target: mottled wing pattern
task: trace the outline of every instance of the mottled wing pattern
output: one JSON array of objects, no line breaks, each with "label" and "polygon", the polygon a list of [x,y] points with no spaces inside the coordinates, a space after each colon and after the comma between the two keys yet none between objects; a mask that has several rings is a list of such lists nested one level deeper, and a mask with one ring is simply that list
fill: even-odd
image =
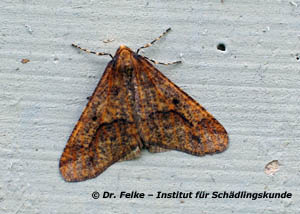
[{"label": "mottled wing pattern", "polygon": [[135,107],[138,112],[140,117],[139,122],[139,132],[147,149],[151,152],[159,152],[165,149],[173,149],[183,151],[195,155],[203,155],[209,153],[221,152],[226,149],[228,142],[228,138],[227,133],[224,127],[208,112],[199,104],[179,88],[160,72],[142,56],[136,57],[138,68],[135,73],[136,83],[136,100]]},{"label": "mottled wing pattern", "polygon": [[124,82],[121,75],[113,69],[113,62],[110,62],[107,67],[100,81],[75,127],[68,141],[60,160],[60,172],[66,181],[80,181],[95,177],[116,161],[133,159],[139,155],[140,151],[140,139],[138,135],[136,125],[132,113],[132,103],[128,89],[124,86]]}]

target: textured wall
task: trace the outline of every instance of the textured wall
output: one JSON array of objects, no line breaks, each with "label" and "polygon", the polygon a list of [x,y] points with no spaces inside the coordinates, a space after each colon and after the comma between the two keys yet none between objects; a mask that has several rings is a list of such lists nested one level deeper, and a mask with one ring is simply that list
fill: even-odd
[{"label": "textured wall", "polygon": [[[0,202],[0,213],[183,213],[299,213],[299,187],[300,111],[299,104],[300,62],[297,54],[300,54],[300,26],[299,22],[300,2],[296,1],[216,1],[104,1],[83,0],[79,1],[46,1],[42,2],[26,0],[0,2]],[[58,172],[58,161],[69,136],[83,109],[110,59],[80,52],[70,46],[73,41],[87,48],[114,53],[120,44],[125,44],[134,49],[150,41],[168,27],[172,27],[173,31],[154,46],[141,53],[161,61],[184,60],[183,65],[157,66],[163,73],[211,112],[225,127],[229,133],[230,146],[225,152],[213,156],[197,157],[175,151],[153,154],[143,151],[141,158],[131,161],[116,163],[95,179],[77,183],[66,183]],[[217,191],[282,192],[287,191],[293,194],[292,199],[260,199],[253,201],[249,199],[159,199],[147,197],[143,199],[94,199],[90,196],[95,189],[100,192],[107,191],[116,193],[135,190],[146,193],[181,191],[186,192],[202,190],[208,192]],[[264,174],[264,165],[273,160],[279,160],[280,170],[272,176]],[[221,42],[226,44],[226,52],[219,51],[216,47]],[[20,63],[23,58],[30,59],[27,64]],[[107,39],[115,39],[109,43],[102,43]]]}]

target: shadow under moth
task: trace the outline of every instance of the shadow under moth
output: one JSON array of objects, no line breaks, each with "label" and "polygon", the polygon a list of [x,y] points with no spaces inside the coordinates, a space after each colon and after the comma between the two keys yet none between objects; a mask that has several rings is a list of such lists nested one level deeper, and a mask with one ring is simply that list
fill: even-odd
[{"label": "shadow under moth", "polygon": [[224,127],[208,112],[204,108],[161,73],[153,64],[171,64],[180,63],[180,61],[169,63],[161,63],[138,54],[141,49],[149,47],[170,30],[170,28],[150,43],[143,46],[135,52],[123,45],[119,47],[114,56],[108,53],[90,51],[73,44],[73,46],[89,53],[100,55],[109,55],[112,59],[108,64],[95,90],[74,129],[68,141],[60,159],[59,168],[64,179],[69,182],[82,181],[96,177],[112,164],[118,161],[129,160],[139,157],[141,149],[146,149],[150,152],[162,152],[168,150],[176,150],[199,156],[224,151],[228,144],[228,136]]}]

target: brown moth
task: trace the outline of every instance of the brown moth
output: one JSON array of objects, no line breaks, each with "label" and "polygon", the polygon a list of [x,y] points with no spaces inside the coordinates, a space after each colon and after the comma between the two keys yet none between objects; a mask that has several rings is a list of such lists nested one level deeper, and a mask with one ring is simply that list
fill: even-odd
[{"label": "brown moth", "polygon": [[[170,28],[158,38],[140,48],[135,52],[122,44],[118,49],[114,57],[110,54],[90,51],[73,44],[73,46],[90,53],[98,55],[109,55],[113,58],[108,64],[102,77],[74,129],[68,141],[60,160],[59,168],[64,179],[70,182],[81,181],[96,177],[112,164],[118,161],[129,160],[139,157],[141,149],[146,149],[150,152],[162,152],[170,149],[182,151],[190,154],[200,156],[224,151],[228,144],[228,136],[224,127],[208,112],[199,104],[166,77],[149,62],[159,63],[152,60],[138,54],[139,50],[150,46],[170,30]],[[160,63],[161,64],[174,64],[172,63]]]}]

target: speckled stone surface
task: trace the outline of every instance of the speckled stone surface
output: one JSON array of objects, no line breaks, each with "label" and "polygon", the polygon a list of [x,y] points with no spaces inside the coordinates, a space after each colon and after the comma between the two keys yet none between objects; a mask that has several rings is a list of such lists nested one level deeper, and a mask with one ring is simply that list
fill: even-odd
[{"label": "speckled stone surface", "polygon": [[[39,2],[26,0],[10,1],[5,0],[0,2],[0,179],[0,213],[166,213],[268,213],[299,213],[300,195],[299,165],[300,133],[300,60],[300,26],[299,22],[300,2],[294,1],[200,1],[88,1],[49,1]],[[58,169],[59,159],[70,135],[87,102],[86,98],[92,94],[110,58],[106,56],[89,55],[71,47],[71,43],[79,43],[82,47],[113,54],[122,43],[134,50],[155,38],[168,27],[172,27],[172,31],[152,47],[143,50],[140,54],[164,62],[183,60],[181,65],[155,66],[165,75],[214,115],[228,131],[230,141],[228,149],[222,153],[210,156],[198,157],[175,151],[154,154],[143,150],[140,158],[114,164],[97,178],[78,183],[68,183],[63,180]],[[185,193],[203,191],[211,194],[215,191],[282,192],[292,192],[292,199],[249,199],[177,198],[154,198],[159,191],[166,193],[179,192]],[[265,165],[274,160],[278,160],[279,168],[272,176],[264,172]],[[120,191],[146,193],[145,198],[119,198]],[[115,193],[117,198],[102,198],[104,191]],[[96,200],[91,197],[94,191],[100,192],[100,198]],[[24,65],[21,59],[30,59]]]}]

